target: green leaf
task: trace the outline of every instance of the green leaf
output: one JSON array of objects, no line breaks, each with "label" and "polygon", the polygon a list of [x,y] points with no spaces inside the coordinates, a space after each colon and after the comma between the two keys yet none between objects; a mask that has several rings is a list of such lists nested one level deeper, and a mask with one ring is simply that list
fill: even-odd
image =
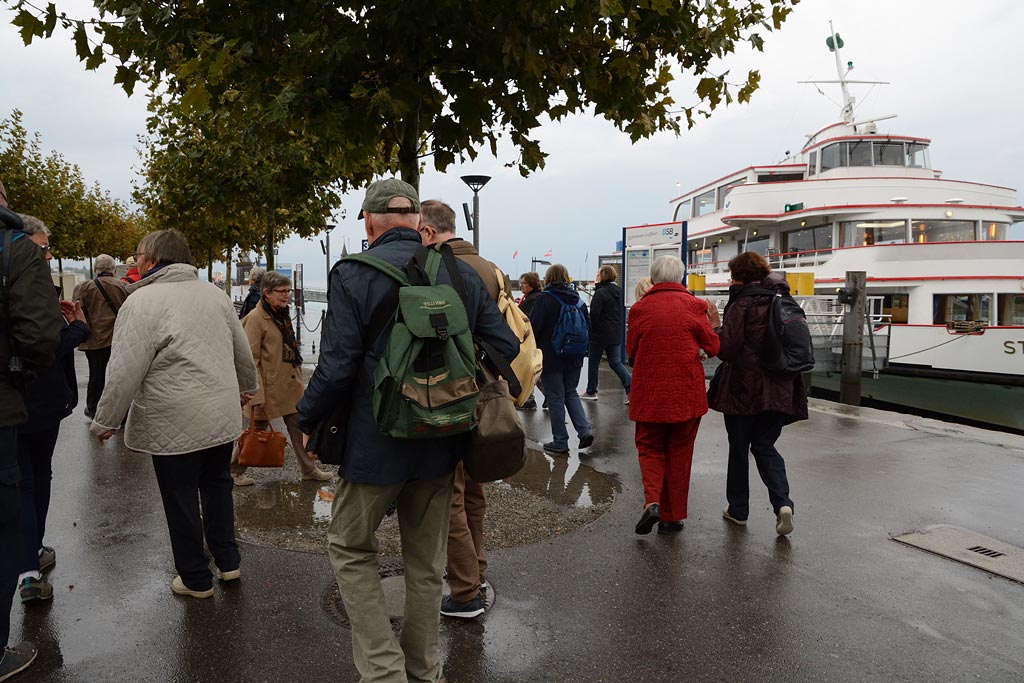
[{"label": "green leaf", "polygon": [[11,22],[14,25],[20,27],[20,34],[25,45],[30,45],[34,37],[43,37],[45,31],[45,27],[42,21],[33,14],[27,10],[21,9]]}]

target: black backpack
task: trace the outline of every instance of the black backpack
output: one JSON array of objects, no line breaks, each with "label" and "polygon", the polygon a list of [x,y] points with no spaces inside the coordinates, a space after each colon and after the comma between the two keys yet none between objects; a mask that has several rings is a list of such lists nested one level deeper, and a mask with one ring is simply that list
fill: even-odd
[{"label": "black backpack", "polygon": [[804,311],[792,296],[763,288],[743,289],[741,296],[767,296],[771,297],[768,309],[767,329],[762,346],[758,353],[762,368],[769,372],[784,374],[796,374],[810,371],[814,366],[814,354],[811,336]]}]

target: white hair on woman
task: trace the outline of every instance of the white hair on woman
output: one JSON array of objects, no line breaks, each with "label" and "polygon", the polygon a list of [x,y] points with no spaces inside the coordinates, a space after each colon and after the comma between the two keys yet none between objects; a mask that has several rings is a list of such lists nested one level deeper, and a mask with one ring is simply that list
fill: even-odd
[{"label": "white hair on woman", "polygon": [[34,216],[23,214],[18,214],[22,219],[24,226],[24,232],[29,235],[42,234],[50,236],[50,231],[42,221]]},{"label": "white hair on woman", "polygon": [[681,283],[684,275],[684,265],[678,257],[670,255],[666,255],[657,258],[652,265],[650,269],[650,273],[651,279],[654,284],[671,282],[676,283]]},{"label": "white hair on woman", "polygon": [[112,256],[105,254],[99,254],[94,261],[94,271],[97,276],[112,274],[115,272],[116,264]]}]

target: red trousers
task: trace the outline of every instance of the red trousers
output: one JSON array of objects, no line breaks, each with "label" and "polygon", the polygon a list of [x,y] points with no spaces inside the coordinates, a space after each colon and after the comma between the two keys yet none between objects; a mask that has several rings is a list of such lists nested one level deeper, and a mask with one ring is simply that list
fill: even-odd
[{"label": "red trousers", "polygon": [[645,504],[658,503],[660,507],[660,514],[662,522],[674,522],[687,518],[687,501],[694,444],[700,422],[700,417],[683,422],[669,423],[636,422],[635,438],[645,497]]}]

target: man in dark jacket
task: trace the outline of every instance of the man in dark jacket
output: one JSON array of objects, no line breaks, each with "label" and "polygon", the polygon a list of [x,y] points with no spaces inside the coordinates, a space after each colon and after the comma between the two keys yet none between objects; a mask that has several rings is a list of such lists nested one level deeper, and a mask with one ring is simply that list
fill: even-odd
[{"label": "man in dark jacket", "polygon": [[[44,252],[20,229],[24,226],[19,216],[8,209],[5,188],[0,184],[0,317],[0,549],[0,642],[0,678],[5,679],[28,667],[37,654],[32,643],[24,642],[14,647],[7,647],[11,604],[17,584],[19,553],[15,550],[21,547],[20,495],[17,486],[20,479],[17,457],[18,426],[24,423],[28,416],[22,392],[26,380],[25,373],[35,372],[53,363],[62,322],[49,267],[44,259]],[[21,372],[15,367],[20,362]]]},{"label": "man in dark jacket", "polygon": [[[579,449],[585,449],[593,444],[594,436],[577,391],[584,356],[566,358],[556,354],[553,344],[553,335],[558,324],[563,303],[575,307],[580,301],[580,297],[571,285],[568,271],[563,264],[555,264],[549,267],[545,275],[543,296],[539,297],[530,314],[530,319],[538,345],[543,354],[543,368],[541,377],[548,406],[553,436],[552,441],[543,445],[544,450],[552,453],[569,454],[569,435],[564,421],[567,412],[579,438]],[[589,315],[584,304],[581,310],[589,326]]]},{"label": "man in dark jacket", "polygon": [[[74,350],[91,335],[80,304],[62,301],[60,307],[67,324],[61,330],[55,363],[40,372],[25,389],[24,396],[29,418],[27,422],[19,427],[18,444],[18,463],[21,476],[20,482],[23,548],[19,565],[20,596],[23,603],[47,600],[53,597],[53,587],[41,573],[56,563],[55,549],[42,545],[49,506],[52,474],[52,458],[62,420],[71,414],[78,401],[77,381],[74,360]],[[49,242],[49,229],[36,217],[22,215],[26,232],[31,240],[42,248],[47,262],[52,259]]]},{"label": "man in dark jacket", "polygon": [[[432,439],[400,440],[384,435],[377,426],[370,403],[369,381],[384,351],[394,319],[389,320],[375,340],[368,338],[374,314],[382,305],[394,306],[396,283],[384,273],[358,262],[342,261],[333,267],[319,360],[298,408],[300,426],[306,435],[341,403],[352,403],[328,536],[329,555],[352,625],[354,660],[363,680],[398,680],[437,681],[442,677],[437,647],[445,549],[455,470],[468,445],[469,434]],[[407,264],[421,246],[420,204],[415,188],[399,180],[390,178],[370,185],[358,217],[363,218],[370,254],[400,268]],[[406,607],[400,644],[392,632],[378,573],[376,531],[390,504],[397,499],[406,586]],[[488,342],[509,360],[518,352],[518,343],[471,266],[459,262],[458,267],[466,286],[466,310],[473,335]],[[439,269],[438,283],[451,283],[446,268]]]},{"label": "man in dark jacket", "polygon": [[629,403],[631,376],[622,361],[622,325],[623,301],[621,289],[616,283],[617,273],[613,267],[605,265],[599,269],[596,290],[590,305],[590,317],[591,325],[587,388],[581,398],[588,400],[596,400],[598,395],[598,372],[602,355],[607,354],[609,366],[618,377],[626,393],[625,403]]},{"label": "man in dark jacket", "polygon": [[263,276],[266,272],[264,268],[259,267],[255,267],[250,270],[248,277],[249,289],[246,297],[243,301],[242,307],[239,313],[239,319],[244,319],[256,306],[259,302],[262,296],[261,287],[261,281]]}]

